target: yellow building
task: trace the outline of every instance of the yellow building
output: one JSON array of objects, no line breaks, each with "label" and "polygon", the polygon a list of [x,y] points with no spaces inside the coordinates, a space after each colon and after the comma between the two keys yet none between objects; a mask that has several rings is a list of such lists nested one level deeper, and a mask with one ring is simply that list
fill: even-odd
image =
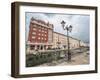
[{"label": "yellow building", "polygon": [[[68,40],[67,42],[67,36],[63,34],[57,32],[53,32],[53,44],[52,48],[62,48],[63,49],[68,47],[68,42],[67,44]],[[86,44],[85,43],[79,40],[72,37],[69,37],[70,50],[71,49],[79,48],[81,45]],[[81,42],[81,43],[80,44],[80,42]],[[84,45],[84,46],[85,46],[86,45]]]}]

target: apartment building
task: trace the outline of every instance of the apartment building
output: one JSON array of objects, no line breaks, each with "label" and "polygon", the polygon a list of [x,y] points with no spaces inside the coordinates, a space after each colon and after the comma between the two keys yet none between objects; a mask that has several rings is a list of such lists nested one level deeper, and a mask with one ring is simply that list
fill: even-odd
[{"label": "apartment building", "polygon": [[52,46],[53,44],[52,45],[53,41],[53,24],[48,23],[50,22],[47,23],[41,20],[36,19],[32,17],[30,21],[29,32],[28,36],[27,47],[31,50],[39,50],[40,49],[41,50],[46,49]]}]

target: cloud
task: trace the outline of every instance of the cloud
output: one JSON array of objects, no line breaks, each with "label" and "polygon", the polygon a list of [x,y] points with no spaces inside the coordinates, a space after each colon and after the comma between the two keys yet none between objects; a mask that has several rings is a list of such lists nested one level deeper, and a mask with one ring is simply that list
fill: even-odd
[{"label": "cloud", "polygon": [[58,14],[44,13],[26,13],[26,27],[27,31],[26,29],[26,35],[27,35],[29,30],[29,26],[30,18],[33,17],[37,19],[40,19],[45,21],[46,22],[50,21],[48,22],[54,25],[54,31],[61,33],[66,35],[66,31],[63,30],[61,23],[62,20],[66,21],[66,25],[69,24],[71,24],[73,26],[72,33],[71,31],[70,36],[75,37],[73,38],[77,38],[86,42],[89,42],[89,25],[90,27],[89,20],[90,22],[89,18],[90,19],[89,15],[80,15],[66,14]]}]

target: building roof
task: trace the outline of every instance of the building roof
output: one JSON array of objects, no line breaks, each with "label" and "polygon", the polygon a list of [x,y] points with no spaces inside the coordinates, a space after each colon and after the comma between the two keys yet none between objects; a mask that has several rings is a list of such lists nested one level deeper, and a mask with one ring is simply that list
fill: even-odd
[{"label": "building roof", "polygon": [[31,19],[30,23],[34,23],[38,25],[43,26],[47,28],[52,29],[54,28],[53,24],[51,24],[48,22],[46,22],[42,20],[33,18],[32,16]]}]

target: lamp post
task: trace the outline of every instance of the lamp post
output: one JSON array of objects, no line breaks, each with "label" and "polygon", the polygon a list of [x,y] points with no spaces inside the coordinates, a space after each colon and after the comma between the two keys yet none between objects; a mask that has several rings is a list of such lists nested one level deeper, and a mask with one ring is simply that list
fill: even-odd
[{"label": "lamp post", "polygon": [[72,30],[72,25],[65,25],[66,23],[63,19],[61,23],[61,24],[63,28],[63,29],[67,31],[67,38],[68,50],[68,61],[71,61],[71,54],[70,50],[69,37],[69,32],[73,31]]}]

